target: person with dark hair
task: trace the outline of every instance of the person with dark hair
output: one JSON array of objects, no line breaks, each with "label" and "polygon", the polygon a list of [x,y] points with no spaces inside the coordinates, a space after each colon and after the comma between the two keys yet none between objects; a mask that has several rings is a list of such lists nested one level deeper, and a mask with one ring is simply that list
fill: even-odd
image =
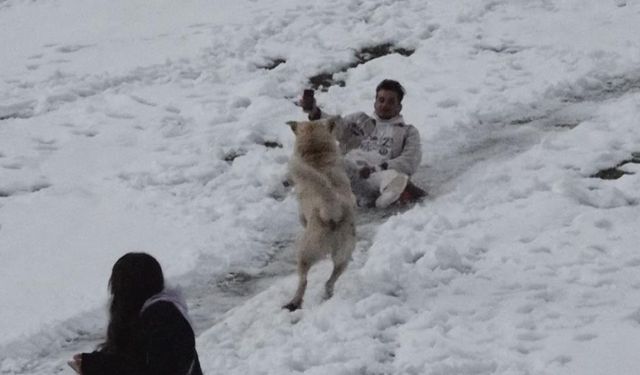
[{"label": "person with dark hair", "polygon": [[84,375],[203,375],[195,346],[195,338],[184,300],[177,291],[165,288],[163,272],[160,265],[154,257],[145,253],[127,253],[114,264],[109,282],[111,298],[106,340],[95,352],[76,354],[68,364],[78,373]]},{"label": "person with dark hair", "polygon": [[[420,137],[418,130],[413,126],[405,123],[400,113],[405,92],[401,84],[394,80],[386,79],[377,84],[373,117],[361,112],[348,115],[339,119],[335,131],[342,152],[345,156],[345,166],[351,181],[352,189],[360,206],[384,208],[396,202],[405,203],[416,201],[425,196],[426,192],[413,184],[409,177],[416,172],[422,157]],[[317,106],[311,90],[306,90],[300,103],[310,120],[315,120],[329,116]]]}]

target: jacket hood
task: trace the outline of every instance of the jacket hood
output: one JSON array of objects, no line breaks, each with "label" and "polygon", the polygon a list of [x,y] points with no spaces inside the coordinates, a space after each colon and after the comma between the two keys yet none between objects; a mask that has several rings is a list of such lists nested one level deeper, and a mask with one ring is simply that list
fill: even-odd
[{"label": "jacket hood", "polygon": [[188,313],[188,308],[186,302],[180,289],[174,288],[165,288],[164,290],[146,300],[141,309],[139,314],[142,314],[148,307],[157,302],[161,302],[161,301],[173,303],[179,311],[193,328],[193,325]]},{"label": "jacket hood", "polygon": [[405,123],[402,115],[399,115],[394,117],[390,119],[382,119],[375,113],[374,112],[373,117],[378,123],[385,123],[392,124],[405,125]]}]

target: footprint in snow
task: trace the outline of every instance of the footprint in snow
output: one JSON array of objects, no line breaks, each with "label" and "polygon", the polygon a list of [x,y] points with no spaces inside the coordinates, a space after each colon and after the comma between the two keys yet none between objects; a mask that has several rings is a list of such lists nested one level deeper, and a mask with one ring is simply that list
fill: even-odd
[{"label": "footprint in snow", "polygon": [[156,107],[157,105],[157,104],[139,96],[134,95],[130,95],[130,98],[136,102],[147,106]]},{"label": "footprint in snow", "polygon": [[48,182],[42,181],[29,184],[12,184],[5,186],[0,186],[0,198],[5,198],[20,194],[29,193],[34,193],[47,188],[51,186]]},{"label": "footprint in snow", "polygon": [[534,236],[525,236],[527,237],[522,237],[518,240],[522,243],[527,244],[525,243],[530,243],[534,241],[536,237]]},{"label": "footprint in snow", "polygon": [[527,355],[540,350],[543,349],[539,346],[533,345],[526,345],[521,343],[510,348],[512,350],[524,355]]},{"label": "footprint in snow", "polygon": [[24,163],[19,161],[6,161],[1,164],[4,169],[13,170],[19,170],[23,168],[24,167]]},{"label": "footprint in snow", "polygon": [[161,121],[162,136],[165,138],[172,138],[184,135],[184,134],[188,133],[188,120],[181,116],[176,115],[164,117]]},{"label": "footprint in snow", "polygon": [[54,139],[49,139],[33,138],[33,141],[37,143],[35,148],[39,151],[56,151],[58,150],[58,146],[56,144],[57,141]]},{"label": "footprint in snow", "polygon": [[632,268],[639,267],[640,265],[640,258],[635,258],[628,261],[624,264],[627,267],[634,267]]},{"label": "footprint in snow", "polygon": [[534,311],[535,307],[534,305],[530,304],[526,304],[516,309],[516,312],[519,314],[529,314]]},{"label": "footprint in snow", "polygon": [[577,341],[585,342],[586,341],[590,341],[595,339],[599,336],[598,335],[591,333],[585,333],[583,334],[579,334],[574,336],[574,340]]},{"label": "footprint in snow", "polygon": [[78,136],[82,136],[90,138],[94,137],[99,134],[97,131],[91,130],[72,130],[71,133]]},{"label": "footprint in snow", "polygon": [[550,361],[550,363],[557,363],[561,365],[562,366],[564,366],[573,360],[572,359],[570,356],[562,355],[561,355],[557,357]]},{"label": "footprint in snow", "polygon": [[440,108],[446,109],[447,108],[457,107],[459,104],[459,100],[451,98],[440,101],[436,105]]},{"label": "footprint in snow", "polygon": [[595,227],[598,228],[608,230],[612,228],[613,226],[612,222],[608,220],[604,219],[600,219],[602,220],[597,220],[594,224]]},{"label": "footprint in snow", "polygon": [[167,105],[163,108],[168,112],[176,114],[180,114],[181,112],[181,111],[178,107],[171,105]]},{"label": "footprint in snow", "polygon": [[548,337],[546,335],[534,332],[526,332],[517,335],[517,339],[523,341],[534,342],[542,340]]},{"label": "footprint in snow", "polygon": [[91,45],[84,45],[77,44],[73,45],[67,45],[56,48],[56,51],[60,53],[68,54],[69,53],[73,53],[78,51],[93,46]]},{"label": "footprint in snow", "polygon": [[551,254],[551,249],[547,247],[543,246],[539,247],[536,247],[529,250],[529,253],[536,254]]},{"label": "footprint in snow", "polygon": [[3,120],[19,118],[28,118],[32,116],[35,110],[36,100],[26,101],[12,104],[8,105],[0,105],[0,121]]}]

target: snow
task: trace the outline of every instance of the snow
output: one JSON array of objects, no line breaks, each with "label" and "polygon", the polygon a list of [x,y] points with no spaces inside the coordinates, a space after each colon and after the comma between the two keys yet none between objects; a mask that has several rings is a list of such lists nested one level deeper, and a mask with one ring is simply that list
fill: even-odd
[{"label": "snow", "polygon": [[[201,363],[206,374],[636,374],[640,361],[635,353],[640,344],[640,257],[637,253],[640,193],[640,69],[640,4],[632,1],[562,0],[350,1],[300,2],[291,0],[181,1],[0,0],[1,39],[5,52],[0,57],[0,280],[0,374],[47,374],[69,370],[64,363],[73,353],[92,350],[103,337],[106,320],[107,282],[113,261],[128,251],[147,251],[159,259],[171,284],[183,285],[196,325]],[[315,94],[325,111],[344,114],[372,110],[375,85],[383,78],[398,79],[407,89],[402,115],[421,132],[424,159],[414,179],[431,192],[427,200],[409,209],[375,212],[359,211],[357,249],[331,300],[322,301],[322,285],[332,268],[327,260],[312,269],[303,310],[291,313],[280,308],[293,294],[296,283],[293,240],[300,229],[295,198],[282,184],[294,139],[285,121],[304,117],[294,103],[313,75],[325,72],[346,83]],[[353,67],[358,49],[386,43],[416,51],[409,56],[390,54]],[[595,175],[614,167],[619,173],[617,179],[601,179]],[[267,70],[279,58],[285,62]]]}]

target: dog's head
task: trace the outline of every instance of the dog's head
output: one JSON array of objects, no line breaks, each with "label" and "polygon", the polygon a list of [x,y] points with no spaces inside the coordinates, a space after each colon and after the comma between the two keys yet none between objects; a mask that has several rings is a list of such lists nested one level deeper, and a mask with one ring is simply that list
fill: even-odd
[{"label": "dog's head", "polygon": [[312,154],[327,153],[337,153],[336,139],[333,133],[336,126],[336,118],[330,118],[314,121],[305,121],[301,122],[291,121],[287,122],[296,137],[295,148],[296,153],[304,157]]},{"label": "dog's head", "polygon": [[295,121],[288,121],[287,123],[290,127],[296,136],[303,134],[319,133],[325,131],[325,130],[332,134],[335,128],[338,117],[331,117],[325,119],[313,121],[305,121],[301,122]]}]

